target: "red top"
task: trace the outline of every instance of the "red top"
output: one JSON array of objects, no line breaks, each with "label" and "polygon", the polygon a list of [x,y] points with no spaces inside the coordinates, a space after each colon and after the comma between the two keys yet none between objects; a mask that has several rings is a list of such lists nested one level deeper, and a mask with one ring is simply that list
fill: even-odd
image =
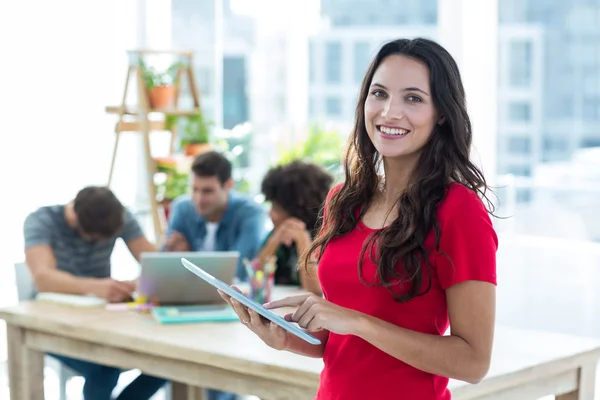
[{"label": "red top", "polygon": [[[435,254],[435,236],[432,230],[425,242],[426,248],[432,250],[429,258],[431,267],[431,288],[427,294],[417,297],[406,303],[395,302],[387,288],[364,286],[358,278],[357,260],[365,239],[374,231],[360,222],[351,233],[331,241],[325,249],[317,271],[325,298],[335,304],[371,315],[401,327],[429,334],[443,335],[450,325],[444,290],[457,283],[469,280],[479,280],[496,284],[496,262],[497,238],[488,214],[480,198],[461,184],[451,184],[437,214],[441,230],[440,250],[449,256],[453,264],[442,254]],[[324,368],[321,375],[317,400],[411,399],[426,400],[446,400],[451,398],[447,385],[449,379],[418,370],[378,349],[357,336],[330,334],[324,350]],[[363,262],[363,276],[366,281],[374,282],[375,265],[367,254]]]}]

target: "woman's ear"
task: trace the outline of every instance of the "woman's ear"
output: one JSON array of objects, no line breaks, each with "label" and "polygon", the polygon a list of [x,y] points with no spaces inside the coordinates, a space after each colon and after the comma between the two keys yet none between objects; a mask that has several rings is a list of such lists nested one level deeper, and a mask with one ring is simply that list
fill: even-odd
[{"label": "woman's ear", "polygon": [[442,116],[438,121],[438,125],[441,125],[439,126],[443,125],[444,121],[445,123],[445,117]]}]

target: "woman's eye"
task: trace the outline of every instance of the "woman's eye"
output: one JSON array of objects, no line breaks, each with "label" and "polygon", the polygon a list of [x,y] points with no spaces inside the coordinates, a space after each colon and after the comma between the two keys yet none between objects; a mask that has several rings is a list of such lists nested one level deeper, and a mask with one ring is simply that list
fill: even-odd
[{"label": "woman's eye", "polygon": [[373,96],[376,97],[383,97],[385,96],[385,92],[381,90],[374,90],[372,93]]},{"label": "woman's eye", "polygon": [[423,100],[417,96],[412,95],[407,97],[407,100],[411,102],[420,102]]}]

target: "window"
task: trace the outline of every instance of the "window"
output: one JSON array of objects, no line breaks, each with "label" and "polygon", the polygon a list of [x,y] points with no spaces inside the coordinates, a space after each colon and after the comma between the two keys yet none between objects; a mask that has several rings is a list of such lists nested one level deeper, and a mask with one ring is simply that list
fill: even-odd
[{"label": "window", "polygon": [[531,122],[531,104],[527,102],[511,102],[509,105],[508,115],[510,121],[515,122]]},{"label": "window", "polygon": [[358,42],[354,44],[354,59],[353,68],[354,82],[360,84],[362,81],[367,69],[370,62],[370,46],[368,42]]},{"label": "window", "polygon": [[509,75],[510,85],[516,87],[526,87],[530,86],[532,77],[531,78],[532,62],[532,43],[524,40],[514,41],[510,43],[510,67]]},{"label": "window", "polygon": [[246,92],[246,65],[244,57],[224,57],[223,62],[223,124],[225,129],[231,129],[236,125],[244,122],[248,120],[248,108]]},{"label": "window", "polygon": [[327,97],[325,107],[326,105],[326,114],[332,116],[340,116],[342,112],[342,103],[339,97]]},{"label": "window", "polygon": [[584,96],[594,96],[600,92],[600,75],[596,69],[592,69],[587,71],[583,75],[583,89],[582,91]]},{"label": "window", "polygon": [[342,47],[340,42],[327,42],[325,46],[325,68],[326,74],[325,79],[327,83],[341,83],[342,67]]},{"label": "window", "polygon": [[508,149],[510,153],[527,154],[531,153],[531,139],[528,137],[510,137],[508,141]]},{"label": "window", "polygon": [[600,97],[586,97],[583,101],[582,117],[584,121],[600,121]]},{"label": "window", "polygon": [[531,176],[531,167],[527,165],[513,165],[508,168],[508,173],[518,176]]},{"label": "window", "polygon": [[593,40],[585,40],[584,38],[578,47],[578,54],[580,62],[584,68],[590,68],[594,69],[598,67],[597,58],[598,60],[598,47],[597,43]]},{"label": "window", "polygon": [[553,151],[555,152],[562,151],[566,150],[568,146],[566,141],[565,139],[553,138],[544,138],[543,143],[543,150],[546,151]]},{"label": "window", "polygon": [[598,138],[584,138],[581,143],[581,147],[600,147],[600,137]]},{"label": "window", "polygon": [[196,71],[197,77],[197,83],[199,90],[202,95],[209,96],[213,93],[212,87],[212,83],[211,79],[212,75],[212,68],[205,66],[199,66]]},{"label": "window", "polygon": [[[547,108],[546,111],[547,115],[551,115],[555,118],[573,118],[575,106],[574,98],[572,93],[560,93],[559,88],[554,92],[559,92],[553,97],[549,97],[545,99]],[[564,81],[573,81],[568,78]]]},{"label": "window", "polygon": [[532,193],[532,189],[528,188],[518,188],[516,194],[516,199],[517,203],[527,203],[531,202]]},{"label": "window", "polygon": [[400,25],[408,23],[408,16],[404,14],[400,14],[400,13],[396,15],[394,19],[394,22]]},{"label": "window", "polygon": [[423,21],[426,24],[436,24],[437,22],[437,13],[434,11],[429,11],[424,14]]}]

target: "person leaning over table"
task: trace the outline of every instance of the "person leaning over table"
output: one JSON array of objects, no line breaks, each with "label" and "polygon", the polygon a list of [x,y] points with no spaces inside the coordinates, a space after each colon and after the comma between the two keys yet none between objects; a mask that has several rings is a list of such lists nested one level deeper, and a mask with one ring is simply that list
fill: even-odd
[{"label": "person leaning over table", "polygon": [[229,160],[222,154],[215,151],[211,151],[197,156],[192,164],[192,195],[181,195],[172,202],[164,251],[239,251],[240,257],[236,274],[242,282],[248,279],[243,262],[243,258],[252,259],[257,254],[266,230],[266,213],[254,200],[233,190],[232,166]]},{"label": "person leaning over table", "polygon": [[459,70],[451,55],[438,44],[428,39],[396,39],[384,44],[369,67],[361,88],[354,126],[345,159],[345,183],[333,187],[326,201],[324,223],[307,255],[303,268],[310,262],[316,262],[324,299],[310,293],[289,297],[266,304],[271,309],[288,306],[297,307],[287,318],[320,338],[322,345],[310,345],[221,293],[234,308],[241,321],[269,346],[311,357],[322,357],[324,364],[316,400],[410,399],[429,400],[449,400],[451,396],[448,386],[449,377],[477,384],[487,373],[490,363],[495,321],[496,255],[498,240],[488,210],[480,197],[485,197],[487,186],[482,173],[470,160],[472,132]]},{"label": "person leaning over table", "polygon": [[[117,239],[122,239],[135,259],[139,261],[142,252],[153,252],[157,249],[147,240],[134,216],[128,211],[108,188],[89,186],[79,191],[74,200],[66,204],[41,207],[27,216],[24,223],[25,257],[37,291],[82,295],[92,294],[111,302],[122,302],[131,299],[137,283],[130,281],[118,281],[111,278],[111,266],[110,257]],[[109,400],[122,371],[116,368],[54,354],[49,354],[85,378],[83,393],[85,400]],[[166,383],[164,379],[141,374],[120,393],[118,400],[148,400]]]},{"label": "person leaning over table", "polygon": [[300,285],[304,290],[320,295],[321,289],[318,281],[316,268],[308,272],[303,268],[298,268],[299,255],[303,254],[311,247],[315,232],[319,229],[319,214],[333,182],[333,177],[319,165],[299,160],[287,164],[274,167],[269,170],[263,179],[261,189],[265,199],[271,203],[269,215],[273,224],[273,229],[265,240],[257,257],[258,262],[262,265],[272,256],[276,256],[276,269],[274,275],[275,284],[284,285]]}]

